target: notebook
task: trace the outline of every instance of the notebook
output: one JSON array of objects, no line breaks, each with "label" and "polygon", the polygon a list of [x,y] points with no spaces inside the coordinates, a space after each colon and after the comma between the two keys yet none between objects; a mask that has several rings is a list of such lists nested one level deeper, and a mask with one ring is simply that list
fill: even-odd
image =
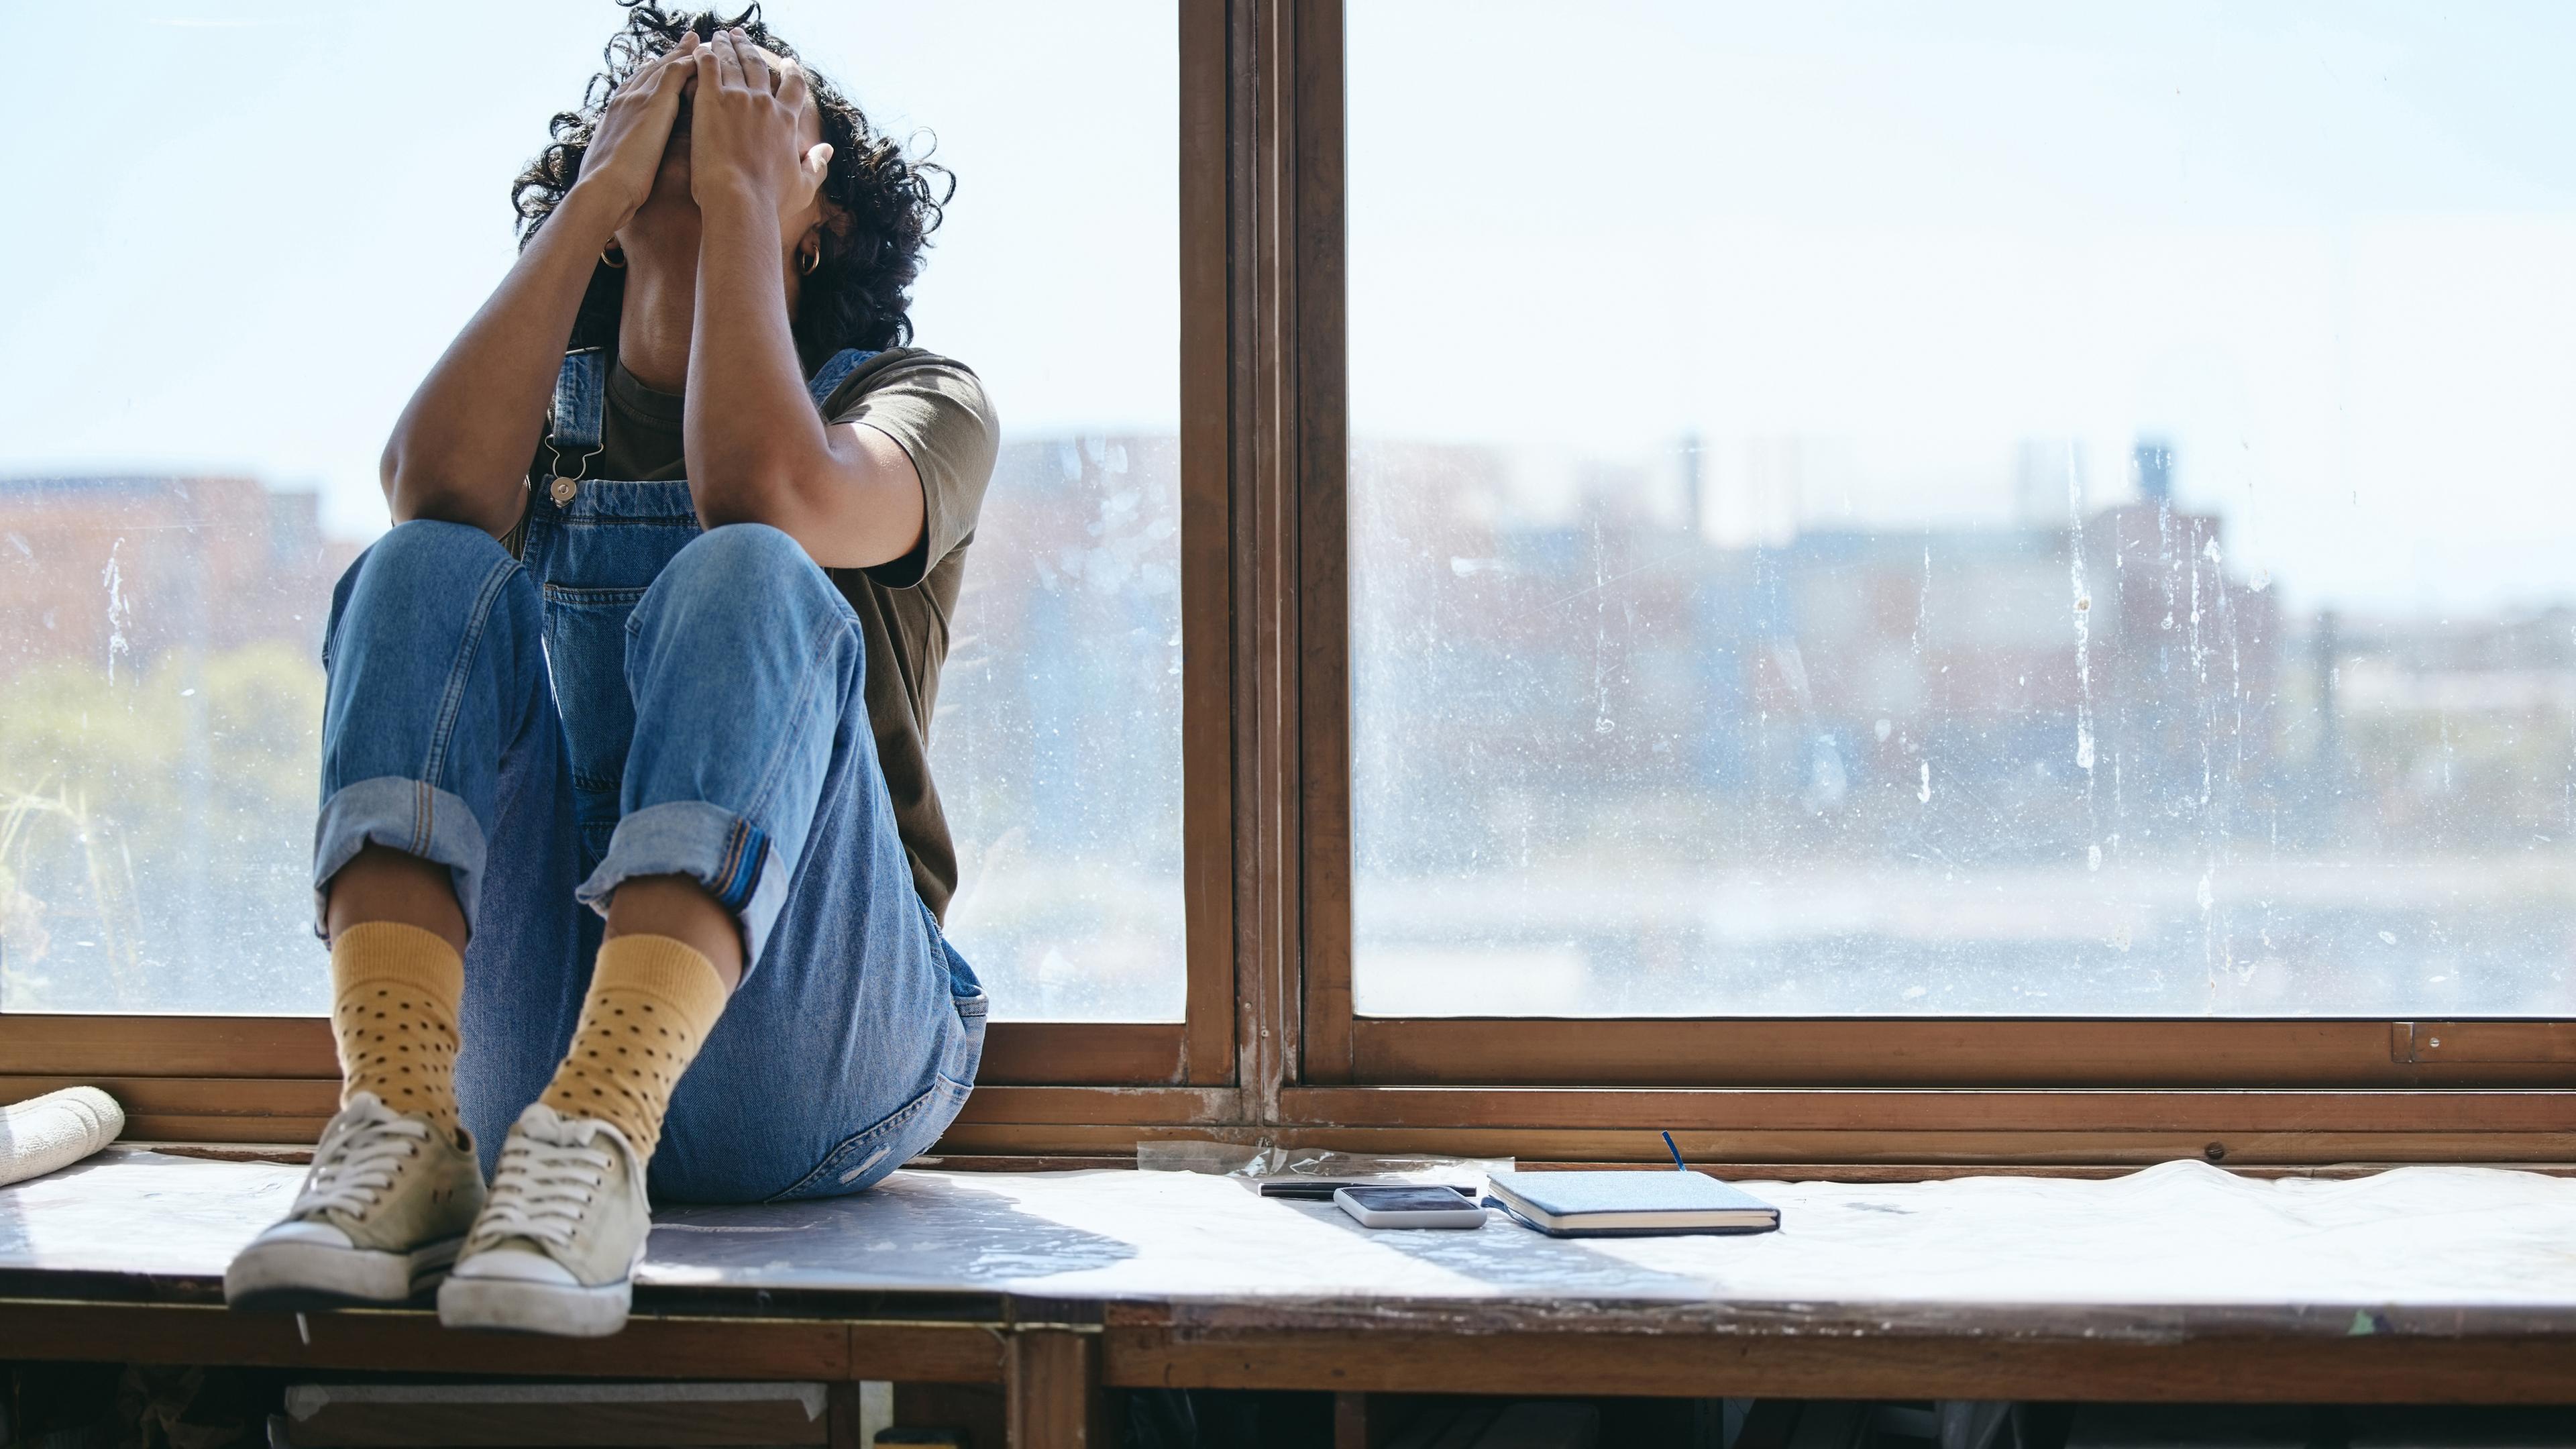
[{"label": "notebook", "polygon": [[1689,1233],[1758,1233],[1779,1227],[1778,1209],[1704,1173],[1673,1171],[1586,1171],[1530,1172],[1505,1171],[1491,1174],[1490,1191],[1497,1204],[1532,1228],[1552,1236],[1654,1235]]}]

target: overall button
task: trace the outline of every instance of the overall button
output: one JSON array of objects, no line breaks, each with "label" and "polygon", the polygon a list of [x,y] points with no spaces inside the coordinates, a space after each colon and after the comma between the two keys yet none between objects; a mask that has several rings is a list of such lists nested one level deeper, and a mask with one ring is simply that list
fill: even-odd
[{"label": "overall button", "polygon": [[549,488],[549,494],[553,502],[559,506],[568,506],[576,496],[578,489],[578,480],[564,476],[556,476],[552,481]]}]

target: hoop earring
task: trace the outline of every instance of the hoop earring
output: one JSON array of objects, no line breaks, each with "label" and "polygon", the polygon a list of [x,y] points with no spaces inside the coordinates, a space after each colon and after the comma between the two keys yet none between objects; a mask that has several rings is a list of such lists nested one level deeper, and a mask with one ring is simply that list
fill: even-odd
[{"label": "hoop earring", "polygon": [[819,246],[813,252],[799,251],[799,275],[810,276],[818,269],[820,261]]},{"label": "hoop earring", "polygon": [[613,269],[623,269],[627,263],[621,248],[612,243],[610,247],[604,248],[600,255],[601,264]]}]

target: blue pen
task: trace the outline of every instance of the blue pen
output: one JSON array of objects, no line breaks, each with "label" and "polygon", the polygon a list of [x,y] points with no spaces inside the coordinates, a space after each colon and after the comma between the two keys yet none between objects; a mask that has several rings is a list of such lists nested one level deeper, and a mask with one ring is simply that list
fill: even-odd
[{"label": "blue pen", "polygon": [[1661,1135],[1668,1150],[1672,1155],[1678,1170],[1687,1173],[1689,1170],[1670,1133],[1667,1129]]}]

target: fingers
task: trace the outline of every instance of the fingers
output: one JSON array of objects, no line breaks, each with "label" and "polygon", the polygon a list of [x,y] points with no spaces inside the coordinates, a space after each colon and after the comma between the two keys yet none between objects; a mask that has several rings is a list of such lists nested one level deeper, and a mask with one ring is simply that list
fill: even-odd
[{"label": "fingers", "polygon": [[810,85],[801,64],[791,59],[784,59],[780,61],[782,79],[778,91],[778,97],[792,115],[801,116],[810,96]]},{"label": "fingers", "polygon": [[696,48],[693,55],[693,73],[702,100],[716,89],[722,78],[720,66],[723,34],[720,30],[716,38]]},{"label": "fingers", "polygon": [[670,59],[674,84],[685,95],[695,90],[699,79],[699,62],[707,51],[692,31],[685,39],[683,48],[672,53]]},{"label": "fingers", "polygon": [[748,88],[742,53],[731,30],[717,31],[712,46],[715,56],[715,68],[718,81],[722,86]]},{"label": "fingers", "polygon": [[827,176],[829,163],[834,152],[833,147],[828,143],[817,143],[806,151],[800,159],[799,168],[801,178],[808,187],[819,188]]},{"label": "fingers", "polygon": [[685,77],[695,49],[695,35],[690,34],[678,45],[636,68],[616,89],[615,95],[635,95],[657,98],[662,89]]},{"label": "fingers", "polygon": [[770,53],[752,42],[737,29],[733,34],[734,48],[743,68],[745,84],[757,94],[771,94],[774,84]]},{"label": "fingers", "polygon": [[685,35],[682,42],[657,59],[652,71],[657,97],[664,92],[675,94],[683,91],[694,72],[694,64],[697,45],[694,33]]},{"label": "fingers", "polygon": [[719,74],[727,83],[736,83],[760,93],[774,93],[785,99],[784,86],[789,77],[799,74],[802,69],[794,60],[752,42],[744,31],[738,27],[717,31],[710,45],[720,51]]}]

